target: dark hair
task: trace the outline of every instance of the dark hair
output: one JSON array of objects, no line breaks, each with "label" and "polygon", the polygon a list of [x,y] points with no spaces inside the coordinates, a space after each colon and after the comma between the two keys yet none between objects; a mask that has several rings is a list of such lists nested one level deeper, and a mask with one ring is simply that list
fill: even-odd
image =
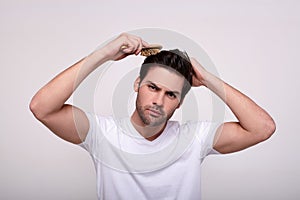
[{"label": "dark hair", "polygon": [[171,68],[177,72],[185,78],[184,85],[183,84],[181,99],[183,99],[190,89],[192,84],[192,77],[194,73],[194,71],[192,65],[188,56],[186,52],[183,52],[177,49],[173,49],[175,50],[164,50],[154,55],[151,55],[145,58],[145,59],[140,70],[140,76],[141,82],[147,74],[148,70],[152,67],[157,65],[163,67]]}]

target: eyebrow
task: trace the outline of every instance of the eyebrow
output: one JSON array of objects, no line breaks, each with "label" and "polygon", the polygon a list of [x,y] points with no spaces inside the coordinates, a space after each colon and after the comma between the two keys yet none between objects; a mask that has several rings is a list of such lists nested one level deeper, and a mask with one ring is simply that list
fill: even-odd
[{"label": "eyebrow", "polygon": [[[162,89],[153,82],[151,81],[144,81],[148,84],[150,84],[157,88],[159,90],[160,90]],[[174,91],[170,90],[166,92],[168,93],[172,93],[176,95],[180,95],[182,94],[178,91]]]}]

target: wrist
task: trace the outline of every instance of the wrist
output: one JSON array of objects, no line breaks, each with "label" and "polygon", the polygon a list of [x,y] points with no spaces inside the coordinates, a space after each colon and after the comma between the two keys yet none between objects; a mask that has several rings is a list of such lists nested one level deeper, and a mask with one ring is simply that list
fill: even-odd
[{"label": "wrist", "polygon": [[104,63],[105,62],[112,60],[111,55],[110,55],[108,50],[104,48],[101,48],[95,51],[90,54],[89,58],[99,65]]}]

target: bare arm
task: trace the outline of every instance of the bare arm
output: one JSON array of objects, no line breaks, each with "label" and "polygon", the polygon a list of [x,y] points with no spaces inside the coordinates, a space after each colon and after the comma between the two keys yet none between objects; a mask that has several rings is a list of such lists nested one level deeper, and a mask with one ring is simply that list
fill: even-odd
[{"label": "bare arm", "polygon": [[192,59],[192,64],[196,73],[196,74],[193,78],[193,86],[199,86],[204,85],[221,98],[228,106],[237,118],[239,122],[227,122],[218,128],[214,142],[214,149],[222,153],[229,153],[238,151],[246,148],[268,139],[275,131],[275,123],[269,114],[248,97],[239,91],[207,71],[194,59]]},{"label": "bare arm", "polygon": [[[30,110],[33,112],[34,116],[58,136],[67,141],[77,144],[82,142],[86,137],[89,127],[88,119],[85,114],[81,109],[74,106],[65,104],[68,98],[72,95],[74,91],[85,78],[100,65],[109,60],[119,60],[131,54],[136,54],[140,53],[142,47],[148,44],[139,38],[139,37],[127,34],[122,34],[102,48],[94,52],[62,72],[54,78],[37,92],[30,102]],[[125,46],[127,48],[121,48]]]}]

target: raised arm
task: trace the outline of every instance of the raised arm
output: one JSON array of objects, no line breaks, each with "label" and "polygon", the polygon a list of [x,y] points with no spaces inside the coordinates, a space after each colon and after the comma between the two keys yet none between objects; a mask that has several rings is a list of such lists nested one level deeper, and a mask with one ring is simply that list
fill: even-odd
[{"label": "raised arm", "polygon": [[138,37],[124,33],[100,49],[76,63],[59,74],[37,92],[32,99],[30,103],[30,109],[36,118],[40,121],[54,133],[58,136],[67,141],[77,144],[82,142],[86,137],[89,127],[89,123],[85,114],[81,109],[71,105],[65,104],[68,98],[72,95],[74,91],[85,78],[100,65],[109,60],[119,60],[131,54],[139,54],[143,46],[147,46],[147,43]]},{"label": "raised arm", "polygon": [[214,149],[222,153],[229,153],[238,151],[250,147],[269,138],[275,131],[275,123],[269,114],[248,97],[239,91],[204,69],[195,59],[191,59],[194,70],[196,75],[193,78],[193,86],[199,86],[203,85],[205,86],[221,98],[228,106],[237,118],[239,122],[226,122],[218,128],[214,141]]}]

